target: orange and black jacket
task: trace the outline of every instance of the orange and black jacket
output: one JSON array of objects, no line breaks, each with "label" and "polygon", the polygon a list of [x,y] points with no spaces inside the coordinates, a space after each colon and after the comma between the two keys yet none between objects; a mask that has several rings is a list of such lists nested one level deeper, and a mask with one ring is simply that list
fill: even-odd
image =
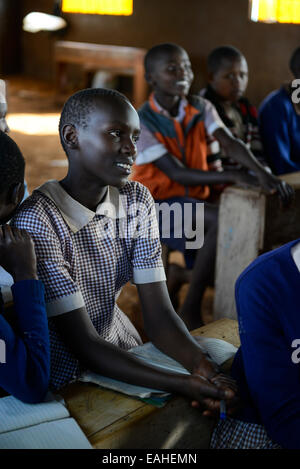
[{"label": "orange and black jacket", "polygon": [[[182,123],[173,118],[162,115],[157,108],[152,93],[149,99],[138,111],[141,122],[147,129],[155,135],[156,139],[166,147],[166,152],[181,160],[184,165],[189,168],[201,170],[208,170],[207,161],[207,140],[204,122],[205,105],[203,98],[196,96],[189,96],[187,105],[185,109],[186,114]],[[132,179],[140,182],[148,188],[155,199],[165,199],[178,196],[186,196],[201,199],[206,199],[209,195],[209,186],[185,186],[172,180],[152,163],[148,163],[134,166]]]}]

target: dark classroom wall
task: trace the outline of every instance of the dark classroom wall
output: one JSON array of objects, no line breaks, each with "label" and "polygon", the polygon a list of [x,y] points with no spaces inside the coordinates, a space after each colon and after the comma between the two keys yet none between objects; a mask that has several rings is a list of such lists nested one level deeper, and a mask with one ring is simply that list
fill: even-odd
[{"label": "dark classroom wall", "polygon": [[22,12],[20,6],[20,0],[0,0],[0,74],[3,75],[20,72],[21,66],[21,42],[22,20]]},{"label": "dark classroom wall", "polygon": [[[253,23],[248,18],[248,0],[134,0],[134,13],[131,17],[70,14],[64,16],[69,23],[69,29],[60,39],[96,43],[132,46],[148,48],[157,43],[168,41],[175,42],[183,46],[190,54],[195,74],[194,88],[198,89],[205,84],[206,70],[205,62],[207,54],[216,46],[224,44],[231,44],[239,48],[247,58],[250,72],[247,96],[257,105],[268,92],[276,88],[285,80],[289,79],[288,59],[293,49],[300,45],[300,25],[270,24]],[[33,34],[22,32],[23,68],[28,75],[52,80],[54,73],[52,54],[52,46],[57,37],[47,33]],[[50,13],[53,8],[53,0],[23,0],[23,14],[36,10]]]}]

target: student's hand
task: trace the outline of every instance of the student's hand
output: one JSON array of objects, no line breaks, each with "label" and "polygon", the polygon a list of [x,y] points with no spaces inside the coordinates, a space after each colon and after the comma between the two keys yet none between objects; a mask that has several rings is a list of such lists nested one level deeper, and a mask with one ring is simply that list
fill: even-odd
[{"label": "student's hand", "polygon": [[198,376],[215,386],[219,391],[223,393],[223,397],[217,399],[207,395],[202,396],[198,399],[192,401],[192,407],[204,407],[203,415],[208,416],[214,416],[220,411],[220,399],[224,399],[226,401],[226,405],[228,416],[233,414],[239,402],[237,395],[238,395],[238,389],[235,381],[230,377],[221,372],[215,363],[205,357],[193,371],[192,376]]},{"label": "student's hand", "polygon": [[227,396],[228,398],[233,397],[237,394],[238,389],[235,380],[229,376],[221,372],[217,364],[208,358],[204,357],[199,363],[193,370],[192,375],[201,376],[221,389],[230,391]]},{"label": "student's hand", "polygon": [[295,195],[294,190],[291,186],[274,175],[267,172],[263,172],[258,175],[258,178],[261,186],[266,193],[271,194],[277,193],[280,199],[283,206],[286,207],[290,205],[293,200]]},{"label": "student's hand", "polygon": [[7,225],[2,225],[0,228],[0,264],[5,270],[11,274],[15,282],[18,281],[28,279],[37,279],[36,262],[36,258],[33,241],[30,236],[26,231]]},{"label": "student's hand", "polygon": [[236,406],[237,396],[235,392],[226,381],[225,379],[223,383],[220,377],[214,381],[215,380],[208,380],[201,376],[196,374],[193,374],[188,377],[189,384],[189,388],[185,395],[190,398],[191,398],[193,407],[201,408],[204,416],[214,416],[220,412],[220,401],[225,399],[226,405],[226,410],[229,416],[232,412],[232,409]]},{"label": "student's hand", "polygon": [[[220,373],[210,380],[211,382],[221,389],[231,389],[234,394],[232,397],[224,399],[226,404],[226,414],[229,416],[233,416],[241,407],[241,402],[238,393],[238,389],[236,384],[234,380],[228,376],[222,373]],[[201,403],[205,408],[202,412],[204,416],[209,417],[218,417],[220,412],[220,401],[214,400],[210,398],[204,398]],[[193,400],[192,405],[194,407],[199,407],[199,402]]]}]

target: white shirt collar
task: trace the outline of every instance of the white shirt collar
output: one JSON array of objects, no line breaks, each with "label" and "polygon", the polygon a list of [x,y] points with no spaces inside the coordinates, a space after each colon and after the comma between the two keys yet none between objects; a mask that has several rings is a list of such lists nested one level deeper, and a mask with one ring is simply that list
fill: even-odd
[{"label": "white shirt collar", "polygon": [[64,219],[72,231],[75,233],[85,226],[97,215],[102,215],[114,219],[126,217],[126,213],[119,190],[115,187],[109,185],[104,199],[97,207],[96,212],[94,212],[82,205],[70,196],[62,187],[57,180],[50,180],[45,183],[36,189],[44,194],[53,201],[61,213]]},{"label": "white shirt collar", "polygon": [[155,96],[153,96],[153,98],[155,105],[160,113],[165,116],[169,118],[179,120],[177,121],[182,122],[186,114],[186,113],[185,109],[188,104],[188,102],[186,98],[181,98],[178,109],[178,113],[175,117],[170,115],[170,113],[159,104],[155,98]]},{"label": "white shirt collar", "polygon": [[298,243],[292,247],[291,252],[292,256],[297,267],[300,273],[300,242]]}]

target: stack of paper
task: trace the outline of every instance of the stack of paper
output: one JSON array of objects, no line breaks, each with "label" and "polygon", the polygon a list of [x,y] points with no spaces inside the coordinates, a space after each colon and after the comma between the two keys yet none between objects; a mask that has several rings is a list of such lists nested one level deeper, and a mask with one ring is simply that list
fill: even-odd
[{"label": "stack of paper", "polygon": [[87,439],[74,419],[70,417],[68,411],[64,405],[54,400],[38,404],[26,404],[11,396],[8,396],[0,399],[0,449],[91,449],[92,447]]}]

